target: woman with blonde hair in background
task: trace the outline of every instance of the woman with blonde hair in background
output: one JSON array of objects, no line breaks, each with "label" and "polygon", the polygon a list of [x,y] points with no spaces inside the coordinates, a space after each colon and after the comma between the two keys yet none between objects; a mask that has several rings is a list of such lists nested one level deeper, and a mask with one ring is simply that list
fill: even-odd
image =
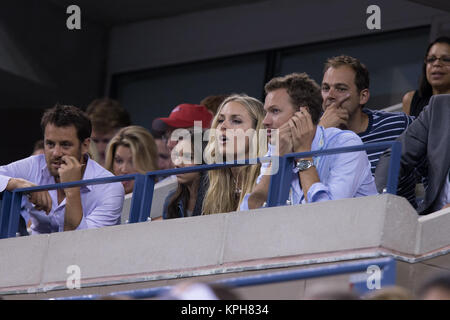
[{"label": "woman with blonde hair in background", "polygon": [[[106,155],[105,168],[110,171],[115,175],[121,175],[138,173],[142,174],[151,171],[158,170],[157,163],[158,156],[155,142],[150,132],[146,129],[140,126],[133,125],[121,129],[110,141],[107,148]],[[126,194],[132,193],[134,186],[134,180],[122,181]]]},{"label": "woman with blonde hair in background", "polygon": [[[232,162],[236,160],[251,159],[265,156],[267,148],[267,136],[262,134],[264,114],[263,104],[258,100],[243,94],[230,96],[222,102],[212,122],[208,144],[205,151],[205,162],[210,163]],[[203,204],[203,214],[225,213],[238,210],[245,194],[251,192],[260,171],[260,163],[251,165],[239,166],[208,171],[209,185]]]}]

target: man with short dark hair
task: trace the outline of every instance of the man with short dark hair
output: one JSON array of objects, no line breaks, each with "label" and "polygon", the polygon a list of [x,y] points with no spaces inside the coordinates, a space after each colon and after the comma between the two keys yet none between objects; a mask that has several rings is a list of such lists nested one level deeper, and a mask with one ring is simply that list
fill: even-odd
[{"label": "man with short dark hair", "polygon": [[91,139],[95,147],[98,154],[97,162],[103,166],[105,162],[106,148],[109,142],[121,128],[131,125],[130,114],[122,107],[118,101],[108,98],[99,98],[91,102],[87,108],[86,112],[92,124],[92,132]]},{"label": "man with short dark hair", "polygon": [[[282,77],[278,77],[271,80],[265,86],[266,95],[264,107],[266,114],[263,123],[268,132],[269,137],[278,130],[279,136],[279,145],[269,144],[268,156],[277,155],[283,156],[288,153],[296,153],[358,145],[362,144],[361,139],[351,131],[334,128],[325,129],[318,124],[322,110],[322,100],[318,84],[305,73],[295,73]],[[288,203],[295,204],[316,202],[377,194],[374,179],[371,174],[369,162],[365,151],[344,153],[323,156],[319,156],[296,159],[295,166],[292,170],[292,179]],[[272,164],[264,163],[261,167],[261,174],[252,193],[246,195],[240,209],[244,210],[262,207],[267,200]]]},{"label": "man with short dark hair", "polygon": [[213,116],[216,114],[219,107],[222,103],[229,95],[224,94],[220,94],[218,95],[212,95],[208,96],[201,100],[200,105],[204,106],[211,112]]},{"label": "man with short dark hair", "polygon": [[[354,131],[364,143],[369,143],[393,141],[411,124],[414,118],[400,112],[388,112],[364,108],[370,98],[369,83],[369,72],[366,66],[357,59],[350,56],[343,55],[327,59],[325,64],[321,90],[324,111],[319,124],[325,128],[334,127]],[[408,178],[408,183],[404,184],[404,188],[399,187],[398,194],[407,198],[415,207],[415,190],[416,178],[412,173]],[[373,176],[379,159],[384,150],[372,150],[367,152],[371,167]]]},{"label": "man with short dark hair", "polygon": [[[45,112],[41,120],[41,126],[44,133],[44,154],[29,157],[0,167],[0,192],[41,185],[69,182],[112,176],[111,173],[89,158],[88,153],[91,131],[91,122],[85,113],[73,106],[57,105]],[[124,190],[120,182],[44,191],[28,193],[28,201],[24,199],[21,213],[25,220],[31,219],[31,228],[33,234],[92,228],[119,224],[124,196]]]}]

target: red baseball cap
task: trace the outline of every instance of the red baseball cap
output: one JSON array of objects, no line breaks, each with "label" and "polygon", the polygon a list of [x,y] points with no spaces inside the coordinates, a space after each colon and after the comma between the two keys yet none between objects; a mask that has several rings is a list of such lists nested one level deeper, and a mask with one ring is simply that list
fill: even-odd
[{"label": "red baseball cap", "polygon": [[194,121],[202,121],[202,128],[205,129],[210,128],[213,115],[205,106],[193,104],[185,104],[187,103],[179,105],[172,110],[168,118],[158,118],[153,121],[152,125],[152,129],[158,131],[163,131],[167,130],[167,127],[180,128],[189,128],[194,126]]}]

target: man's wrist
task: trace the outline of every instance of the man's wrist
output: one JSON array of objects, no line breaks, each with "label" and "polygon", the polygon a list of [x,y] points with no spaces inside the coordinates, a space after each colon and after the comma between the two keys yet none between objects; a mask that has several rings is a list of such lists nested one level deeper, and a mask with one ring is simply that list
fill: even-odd
[{"label": "man's wrist", "polygon": [[80,187],[73,187],[69,188],[62,189],[64,190],[64,194],[69,198],[70,197],[79,196],[80,194]]},{"label": "man's wrist", "polygon": [[299,173],[305,171],[309,170],[311,168],[315,167],[315,165],[312,158],[301,158],[295,162],[295,167],[294,171]]},{"label": "man's wrist", "polygon": [[308,147],[300,147],[294,148],[294,152],[297,153],[304,153],[309,152],[311,151],[311,147],[310,146]]}]

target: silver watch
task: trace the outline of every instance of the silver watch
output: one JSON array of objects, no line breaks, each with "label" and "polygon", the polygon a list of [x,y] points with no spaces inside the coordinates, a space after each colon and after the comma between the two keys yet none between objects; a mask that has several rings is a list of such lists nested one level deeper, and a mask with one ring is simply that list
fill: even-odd
[{"label": "silver watch", "polygon": [[314,166],[314,162],[310,160],[302,159],[301,159],[297,161],[296,164],[295,168],[299,170],[299,172],[306,170],[313,166]]}]

